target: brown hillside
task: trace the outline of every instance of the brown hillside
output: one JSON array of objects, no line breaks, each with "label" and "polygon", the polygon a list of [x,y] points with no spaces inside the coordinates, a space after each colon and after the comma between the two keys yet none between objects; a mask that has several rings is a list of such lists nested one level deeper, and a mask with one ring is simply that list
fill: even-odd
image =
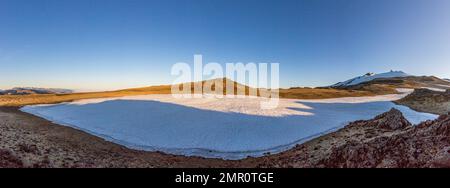
[{"label": "brown hillside", "polygon": [[[134,88],[114,91],[80,93],[62,94],[44,94],[20,95],[0,95],[0,106],[20,106],[36,104],[48,104],[64,102],[68,102],[76,100],[97,98],[131,96],[134,95],[159,94],[170,94],[172,85],[161,85],[159,86],[154,86],[138,88]],[[382,88],[380,89],[365,90],[351,89],[315,88],[291,88],[289,89],[279,89],[279,96],[282,98],[305,99],[320,99],[329,98],[348,97],[371,96],[381,94],[397,93],[393,88],[387,89]],[[224,84],[228,81],[233,82],[235,90],[234,94],[236,94],[239,88],[244,88],[247,96],[249,93],[250,89],[256,89],[241,84],[228,79],[223,79],[222,83]],[[259,90],[258,95],[267,94],[271,91]],[[198,83],[191,83],[191,90],[193,90],[195,84],[200,84]],[[213,89],[216,87],[213,83]],[[374,85],[370,87],[376,88]],[[224,89],[224,93],[226,93],[226,89]],[[204,84],[205,80],[201,83]]]}]

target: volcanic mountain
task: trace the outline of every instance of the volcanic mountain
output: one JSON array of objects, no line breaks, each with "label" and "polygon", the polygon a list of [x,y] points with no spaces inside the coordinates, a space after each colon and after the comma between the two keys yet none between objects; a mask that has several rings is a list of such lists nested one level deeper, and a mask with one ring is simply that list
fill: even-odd
[{"label": "volcanic mountain", "polygon": [[369,82],[376,79],[387,78],[399,78],[411,76],[409,75],[401,71],[391,71],[389,72],[377,74],[371,73],[367,73],[364,75],[360,76],[347,80],[343,82],[339,82],[331,86],[332,87],[347,87],[360,84],[362,83]]},{"label": "volcanic mountain", "polygon": [[450,89],[450,82],[447,81],[434,76],[416,76],[405,73],[401,71],[389,71],[391,72],[380,73],[378,74],[370,73],[347,80],[346,81],[337,83],[327,87],[330,88],[344,89],[359,90],[364,90],[371,91],[375,93],[379,92],[381,94],[386,91],[393,91],[397,88],[409,88],[413,89],[420,88],[430,88],[442,90]]}]

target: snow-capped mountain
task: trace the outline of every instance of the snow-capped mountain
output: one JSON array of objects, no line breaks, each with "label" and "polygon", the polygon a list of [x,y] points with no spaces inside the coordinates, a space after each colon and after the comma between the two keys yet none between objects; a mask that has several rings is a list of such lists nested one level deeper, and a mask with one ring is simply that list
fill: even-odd
[{"label": "snow-capped mountain", "polygon": [[401,71],[391,71],[389,72],[382,73],[376,74],[372,73],[368,73],[362,76],[360,76],[350,79],[346,81],[337,83],[331,86],[332,87],[342,87],[356,85],[365,82],[371,81],[378,78],[386,78],[403,77],[412,76]]},{"label": "snow-capped mountain", "polygon": [[444,78],[443,80],[450,82],[450,79],[448,79]]}]

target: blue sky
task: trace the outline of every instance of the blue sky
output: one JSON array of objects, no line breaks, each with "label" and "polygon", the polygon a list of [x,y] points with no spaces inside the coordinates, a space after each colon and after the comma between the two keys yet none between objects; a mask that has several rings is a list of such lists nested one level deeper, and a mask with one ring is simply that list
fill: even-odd
[{"label": "blue sky", "polygon": [[441,77],[450,77],[450,1],[444,0],[306,0],[302,1],[232,0],[191,1],[187,0],[162,1],[116,0],[0,0],[0,88],[19,86],[54,87],[87,90],[102,90],[171,83],[176,77],[170,75],[171,66],[177,62],[193,63],[193,54],[202,54],[205,62],[233,63],[237,62],[280,63],[280,83],[282,87],[297,86],[316,86],[327,85],[369,72],[385,72],[391,70],[400,70],[417,75],[435,75]]}]

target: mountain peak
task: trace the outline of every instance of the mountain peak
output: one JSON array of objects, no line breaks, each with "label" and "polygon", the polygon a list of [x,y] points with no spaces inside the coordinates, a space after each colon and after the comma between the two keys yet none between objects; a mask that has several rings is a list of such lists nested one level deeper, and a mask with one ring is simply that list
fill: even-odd
[{"label": "mountain peak", "polygon": [[389,78],[400,77],[404,77],[411,76],[402,71],[395,71],[391,70],[391,71],[383,73],[375,74],[370,72],[365,74],[366,75],[356,77],[345,81],[344,82],[340,82],[333,85],[330,87],[342,87],[356,85],[365,82],[371,81],[378,78]]}]

